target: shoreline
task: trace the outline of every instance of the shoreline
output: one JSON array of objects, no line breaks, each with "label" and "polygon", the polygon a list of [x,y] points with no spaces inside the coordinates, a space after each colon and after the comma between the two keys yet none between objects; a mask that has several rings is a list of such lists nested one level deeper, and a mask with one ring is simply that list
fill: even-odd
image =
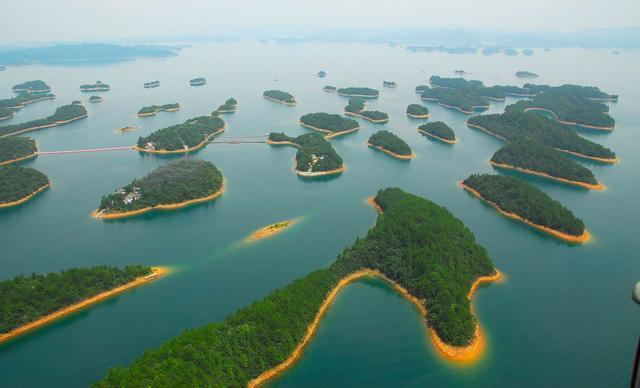
[{"label": "shoreline", "polygon": [[289,141],[274,141],[267,139],[266,142],[266,144],[273,145],[289,145],[293,146],[297,148],[301,148],[301,146],[293,142]]},{"label": "shoreline", "polygon": [[549,234],[566,242],[576,244],[580,244],[588,242],[591,237],[590,233],[585,229],[583,233],[579,236],[575,236],[541,225],[532,222],[520,216],[515,213],[511,213],[502,209],[495,203],[486,199],[477,191],[460,181],[459,184],[463,189],[484,202],[494,207],[502,215],[515,220],[522,222],[527,225]]},{"label": "shoreline", "polygon": [[364,119],[373,123],[385,123],[389,121],[389,118],[383,119],[372,119],[368,117],[355,113],[347,111],[344,111],[344,114],[352,116],[357,117]]},{"label": "shoreline", "polygon": [[296,224],[298,219],[290,219],[271,224],[261,228],[251,233],[251,235],[246,239],[249,241],[256,241],[264,239],[280,233],[284,231],[290,227]]},{"label": "shoreline", "polygon": [[587,124],[583,124],[575,122],[560,120],[558,114],[551,110],[545,108],[535,107],[525,108],[523,112],[534,111],[543,111],[552,114],[557,122],[563,124],[568,125],[572,125],[584,128],[591,129],[606,131],[610,132],[614,130],[615,126],[616,125],[608,127],[591,125]]},{"label": "shoreline", "polygon": [[55,311],[36,320],[20,326],[6,333],[0,335],[0,343],[4,342],[46,325],[58,319],[93,305],[106,299],[141,285],[157,279],[169,273],[170,269],[167,267],[152,267],[152,273],[135,279],[130,282],[100,293],[76,303]]},{"label": "shoreline", "polygon": [[406,112],[406,115],[410,117],[418,119],[422,119],[429,118],[430,116],[430,114],[422,115],[416,115]]},{"label": "shoreline", "polygon": [[360,129],[362,127],[358,126],[352,129],[341,131],[336,132],[312,126],[308,124],[306,124],[301,121],[298,122],[301,126],[321,132],[326,133],[325,139],[329,139],[335,137],[345,135],[349,133],[354,132]]},{"label": "shoreline", "polygon": [[517,171],[522,173],[527,174],[538,176],[559,182],[581,187],[591,190],[596,190],[600,191],[605,189],[605,187],[602,183],[592,184],[586,182],[576,181],[554,176],[546,173],[528,169],[515,166],[507,164],[503,164],[499,163],[489,160],[489,162],[492,166],[505,169]]},{"label": "shoreline", "polygon": [[365,95],[351,94],[347,94],[336,91],[337,94],[344,97],[350,97],[365,98],[369,98],[374,99],[379,97],[379,94],[375,95]]},{"label": "shoreline", "polygon": [[26,202],[34,197],[38,194],[50,187],[51,184],[49,180],[45,185],[40,187],[36,190],[27,196],[15,201],[10,202],[0,203],[0,208],[6,208],[10,207],[17,206]]},{"label": "shoreline", "polygon": [[298,175],[304,177],[315,177],[329,175],[341,174],[346,170],[346,166],[343,165],[343,166],[337,169],[324,171],[312,172],[301,171],[296,169],[295,170]]},{"label": "shoreline", "polygon": [[297,105],[297,101],[296,103],[295,99],[293,103],[279,100],[272,97],[267,96],[263,94],[263,97],[268,100],[279,103],[284,105],[291,106],[295,106]]},{"label": "shoreline", "polygon": [[226,186],[226,179],[223,179],[223,184],[219,190],[208,196],[189,200],[172,204],[161,204],[132,211],[113,213],[105,214],[97,209],[91,212],[92,218],[107,220],[126,218],[157,210],[173,210],[183,208],[193,204],[211,201],[222,195],[224,193]]},{"label": "shoreline", "polygon": [[10,115],[6,116],[4,116],[0,117],[0,121],[6,120],[10,119],[14,117],[16,113],[15,111],[12,111]]},{"label": "shoreline", "polygon": [[202,142],[194,146],[194,147],[177,150],[148,150],[135,145],[132,148],[137,151],[155,154],[166,154],[187,153],[199,149],[203,147],[215,136],[225,131],[227,127],[226,122],[225,125],[220,129],[206,137]]},{"label": "shoreline", "polygon": [[405,160],[409,160],[416,157],[416,156],[413,152],[409,155],[401,155],[388,150],[380,146],[376,146],[368,142],[367,141],[367,145],[372,148],[377,149],[386,153],[398,159]]},{"label": "shoreline", "polygon": [[38,152],[33,152],[35,153],[29,154],[29,155],[13,159],[2,162],[0,162],[0,166],[9,164],[25,160],[33,158],[37,156],[38,154]]},{"label": "shoreline", "polygon": [[417,131],[420,132],[420,133],[438,140],[445,143],[452,145],[457,143],[457,139],[451,140],[443,138],[431,133],[418,128]]}]

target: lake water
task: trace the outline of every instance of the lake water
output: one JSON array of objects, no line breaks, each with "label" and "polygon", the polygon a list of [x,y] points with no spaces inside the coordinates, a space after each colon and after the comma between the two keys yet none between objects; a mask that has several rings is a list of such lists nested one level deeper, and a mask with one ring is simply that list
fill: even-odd
[{"label": "lake water", "polygon": [[[466,223],[506,277],[505,282],[480,289],[474,300],[478,317],[488,337],[487,354],[478,364],[460,367],[441,360],[430,343],[421,318],[412,305],[380,281],[368,279],[350,285],[339,295],[298,365],[271,383],[275,386],[562,386],[627,387],[640,327],[640,307],[630,302],[630,289],[640,278],[638,227],[640,92],[639,53],[630,51],[614,56],[607,50],[555,50],[524,57],[412,53],[399,47],[353,44],[214,43],[186,48],[178,57],[107,64],[12,67],[0,74],[0,97],[10,97],[12,84],[38,78],[49,83],[58,99],[28,105],[4,125],[47,116],[60,105],[91,96],[80,92],[78,85],[99,80],[112,85],[101,104],[86,104],[90,117],[69,125],[30,133],[45,151],[131,145],[151,131],[211,112],[229,96],[239,100],[238,112],[224,116],[229,126],[225,137],[263,135],[275,129],[295,136],[309,131],[296,124],[302,114],[320,111],[341,113],[347,99],[320,90],[325,84],[380,88],[381,97],[366,104],[391,115],[387,125],[364,122],[359,132],[331,141],[348,168],[340,177],[311,181],[298,178],[292,169],[295,149],[257,144],[210,144],[193,156],[212,162],[222,170],[229,186],[221,199],[179,211],[150,214],[122,221],[104,222],[90,218],[102,196],[176,157],[144,156],[132,151],[41,156],[22,165],[42,170],[52,180],[52,188],[23,206],[0,211],[0,278],[102,264],[125,265],[134,263],[172,266],[175,271],[169,276],[85,310],[0,346],[0,385],[6,387],[51,386],[85,386],[101,378],[111,366],[126,364],[185,330],[216,321],[319,267],[324,267],[375,223],[376,213],[364,200],[382,187],[397,186],[445,206]],[[420,101],[413,89],[433,75],[452,76],[455,69],[463,69],[488,84],[523,84],[513,75],[516,70],[530,70],[542,75],[535,83],[596,85],[607,92],[620,94],[620,102],[609,104],[617,125],[613,133],[579,131],[616,151],[621,161],[612,166],[586,162],[608,190],[592,192],[526,177],[584,220],[595,239],[584,246],[570,246],[508,219],[461,190],[455,183],[472,173],[493,171],[487,161],[502,143],[463,124],[468,116],[428,103],[433,120],[443,120],[455,130],[460,142],[452,147],[426,139],[415,130],[420,122],[405,117],[406,105]],[[408,142],[418,156],[407,163],[367,148],[366,141],[376,129],[390,129]],[[251,244],[243,241],[252,231],[269,223],[302,216],[302,221],[276,237]],[[174,102],[184,106],[181,111],[140,119],[134,115],[142,106]],[[263,100],[262,91],[275,88],[291,92],[299,102],[294,108]],[[201,75],[209,80],[204,87],[190,87],[188,81]],[[141,129],[122,135],[115,129],[129,125],[141,125]],[[158,89],[142,89],[142,83],[158,79],[163,83]],[[382,89],[382,80],[397,81],[398,89]],[[492,102],[491,112],[502,112],[506,103]],[[313,76],[319,69],[328,72],[324,80]]]}]

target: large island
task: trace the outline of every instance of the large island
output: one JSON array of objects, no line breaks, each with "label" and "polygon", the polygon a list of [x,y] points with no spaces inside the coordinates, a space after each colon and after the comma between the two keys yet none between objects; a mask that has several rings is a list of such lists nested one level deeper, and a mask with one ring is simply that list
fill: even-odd
[{"label": "large island", "polygon": [[341,88],[337,90],[338,95],[347,97],[370,98],[379,98],[379,91],[375,89],[364,87],[348,87],[346,88]]},{"label": "large island", "polygon": [[328,141],[319,134],[315,133],[305,134],[294,138],[281,133],[271,132],[268,137],[267,143],[271,145],[289,145],[298,148],[295,159],[295,170],[298,175],[302,177],[313,177],[340,174],[345,170],[342,159]]},{"label": "large island", "polygon": [[286,92],[279,90],[268,90],[263,93],[263,97],[268,100],[290,106],[294,106],[297,104],[294,96]]},{"label": "large island", "polygon": [[435,122],[427,123],[422,125],[417,128],[418,132],[429,137],[448,144],[455,144],[457,141],[455,136],[455,132],[445,123],[441,121],[437,121]]},{"label": "large island", "polygon": [[359,124],[354,120],[346,118],[336,114],[331,114],[323,112],[319,112],[317,113],[312,113],[301,116],[299,122],[301,126],[325,133],[326,133],[325,138],[329,139],[338,136],[340,136],[359,130],[360,128]]},{"label": "large island", "polygon": [[224,191],[224,182],[222,174],[212,163],[196,159],[187,158],[172,162],[158,168],[142,178],[134,181],[103,198],[98,208],[92,214],[95,218],[112,219],[129,217],[155,210],[168,210],[181,208],[196,203],[210,201],[221,195]]},{"label": "large island", "polygon": [[358,117],[369,121],[375,123],[385,123],[389,121],[389,116],[385,112],[365,110],[365,103],[363,99],[359,98],[350,98],[348,104],[344,109],[344,113],[347,115]]},{"label": "large island", "polygon": [[34,169],[8,165],[0,166],[0,182],[3,182],[0,186],[0,208],[16,206],[21,204],[29,200],[49,187],[50,183],[46,175]]},{"label": "large island", "polygon": [[179,153],[184,153],[196,150],[203,147],[216,135],[225,131],[225,123],[221,118],[214,116],[202,116],[187,120],[185,123],[160,129],[145,137],[140,137],[134,149],[144,152],[160,154]]},{"label": "large island", "polygon": [[0,165],[4,165],[29,159],[36,157],[38,152],[36,143],[34,139],[26,137],[5,137],[0,139]]},{"label": "large island", "polygon": [[19,124],[0,126],[0,138],[38,129],[64,125],[87,117],[87,110],[82,104],[71,104],[58,107],[54,113],[54,114],[44,119],[39,119]]},{"label": "large island", "polygon": [[415,156],[410,147],[406,142],[390,131],[382,130],[372,134],[367,143],[368,146],[382,151],[396,158],[406,160],[414,158]]}]

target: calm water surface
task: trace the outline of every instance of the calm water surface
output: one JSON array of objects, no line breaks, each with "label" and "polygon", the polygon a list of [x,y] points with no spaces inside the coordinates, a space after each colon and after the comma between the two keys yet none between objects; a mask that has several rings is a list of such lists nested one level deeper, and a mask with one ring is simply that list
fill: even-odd
[{"label": "calm water surface", "polygon": [[[440,360],[428,339],[421,318],[413,306],[380,281],[364,280],[350,285],[337,299],[300,362],[271,384],[275,386],[561,386],[626,387],[640,327],[640,308],[629,300],[630,289],[640,277],[637,233],[640,154],[638,148],[640,97],[639,53],[629,51],[617,56],[598,50],[556,50],[523,57],[411,53],[401,48],[378,45],[221,43],[193,46],[172,59],[74,66],[23,66],[0,73],[0,97],[10,97],[12,84],[39,78],[50,84],[58,99],[28,105],[6,124],[48,116],[58,106],[91,96],[78,91],[78,85],[100,79],[113,87],[100,104],[87,104],[90,118],[65,126],[31,133],[43,151],[131,145],[143,134],[210,112],[230,96],[239,99],[238,112],[225,116],[230,128],[223,136],[254,136],[277,130],[296,135],[308,132],[296,124],[300,115],[318,111],[340,113],[347,99],[321,91],[323,85],[379,87],[382,96],[367,106],[390,113],[390,123],[382,125],[363,122],[363,130],[331,142],[344,159],[348,170],[340,177],[316,181],[300,180],[293,171],[294,148],[271,148],[263,144],[211,145],[193,155],[218,165],[228,180],[227,192],[217,201],[176,212],[150,214],[124,221],[102,222],[89,217],[102,196],[176,157],[144,156],[132,151],[44,156],[22,164],[43,171],[52,179],[52,188],[22,207],[0,210],[0,278],[102,264],[123,265],[135,263],[172,266],[176,271],[170,276],[117,297],[13,341],[0,346],[0,385],[10,387],[47,386],[83,387],[101,378],[111,366],[125,365],[183,331],[218,320],[300,276],[331,263],[337,254],[374,225],[376,214],[364,201],[382,187],[397,186],[446,206],[470,227],[498,267],[508,276],[506,282],[482,289],[475,298],[477,315],[488,335],[488,352],[480,363],[462,368]],[[428,103],[433,120],[444,120],[456,131],[459,143],[451,147],[424,138],[415,130],[419,122],[405,117],[405,107],[420,100],[413,90],[431,75],[453,76],[453,69],[463,69],[488,84],[523,84],[512,73],[526,69],[542,75],[534,82],[556,84],[566,82],[600,86],[604,91],[620,94],[620,103],[611,103],[611,113],[618,123],[613,133],[579,132],[615,150],[622,162],[614,166],[586,163],[609,189],[602,192],[590,192],[533,178],[526,179],[564,203],[585,221],[595,240],[583,246],[569,246],[507,219],[462,191],[455,183],[472,173],[493,171],[487,161],[502,143],[464,125],[465,115]],[[418,157],[407,163],[365,147],[369,135],[382,128],[394,131],[409,143]],[[254,230],[272,222],[302,216],[302,222],[274,238],[251,244],[243,241]],[[261,92],[274,87],[293,93],[300,104],[294,108],[264,101]],[[182,111],[143,118],[134,115],[143,105],[181,102]],[[202,75],[209,80],[205,87],[190,88],[187,80]],[[143,89],[141,83],[157,79],[163,83],[158,89]],[[123,135],[115,129],[131,124],[142,128]],[[398,89],[381,89],[382,80],[396,80]],[[506,104],[493,101],[491,112],[501,112]],[[312,76],[319,70],[328,71],[325,80]]]}]

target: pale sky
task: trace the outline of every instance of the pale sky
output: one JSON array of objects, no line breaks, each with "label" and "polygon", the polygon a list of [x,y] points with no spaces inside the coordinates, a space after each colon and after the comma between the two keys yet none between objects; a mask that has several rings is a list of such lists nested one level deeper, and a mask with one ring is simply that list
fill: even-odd
[{"label": "pale sky", "polygon": [[395,27],[423,27],[427,28],[466,27],[477,29],[523,30],[577,30],[595,27],[620,27],[640,25],[640,0],[402,0],[210,0],[0,0],[0,44],[13,44],[35,42],[131,39],[191,35],[212,35],[249,28],[282,28],[318,30],[332,29],[349,26],[358,28]]}]

